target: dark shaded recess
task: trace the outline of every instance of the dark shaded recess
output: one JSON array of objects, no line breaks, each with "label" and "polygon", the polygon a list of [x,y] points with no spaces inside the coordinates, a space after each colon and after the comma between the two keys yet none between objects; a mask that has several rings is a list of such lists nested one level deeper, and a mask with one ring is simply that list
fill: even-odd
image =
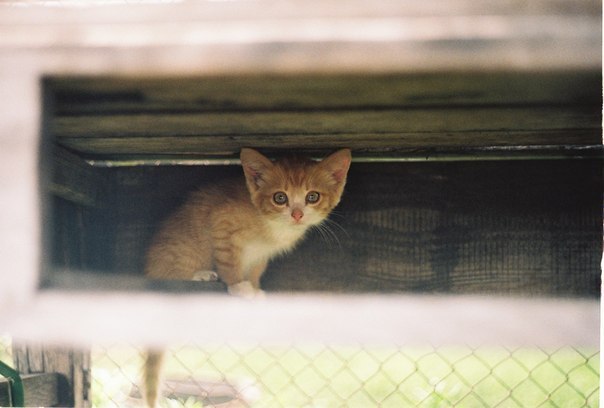
[{"label": "dark shaded recess", "polygon": [[[409,292],[483,293],[597,296],[599,292],[602,231],[602,169],[600,160],[566,160],[562,161],[520,161],[353,164],[343,199],[326,226],[333,232],[311,231],[296,250],[273,261],[263,279],[263,285],[268,291]],[[56,267],[76,266],[105,273],[141,276],[145,251],[151,236],[161,221],[183,201],[189,191],[221,178],[242,177],[241,168],[234,167],[157,167],[98,169],[115,179],[115,188],[104,198],[106,205],[84,210],[60,199],[55,205],[53,258]]]},{"label": "dark shaded recess", "polygon": [[312,233],[297,251],[272,263],[263,281],[266,288],[277,290],[396,291],[527,294],[576,294],[597,296],[599,292],[602,224],[602,162],[595,161],[529,161],[355,165],[351,171],[346,193],[336,215],[331,218],[341,226],[332,228],[339,242],[326,242],[319,233]]}]

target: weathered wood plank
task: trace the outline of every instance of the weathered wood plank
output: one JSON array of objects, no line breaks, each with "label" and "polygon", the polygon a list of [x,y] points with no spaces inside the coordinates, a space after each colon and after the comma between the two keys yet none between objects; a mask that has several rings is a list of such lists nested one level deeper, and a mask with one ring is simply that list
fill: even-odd
[{"label": "weathered wood plank", "polygon": [[74,367],[72,380],[74,392],[74,407],[91,407],[91,374],[92,376],[90,354],[83,352],[76,352],[73,356],[73,367]]},{"label": "weathered wood plank", "polygon": [[88,153],[116,154],[231,153],[244,146],[290,148],[319,148],[345,146],[355,149],[371,149],[424,147],[571,144],[600,144],[600,112],[591,110],[586,111],[554,107],[528,109],[524,108],[453,110],[449,109],[337,112],[205,114],[155,115],[124,115],[61,117],[54,121],[52,129],[58,143],[73,150]]},{"label": "weathered wood plank", "polygon": [[447,133],[489,131],[498,130],[513,131],[583,129],[598,129],[600,115],[599,109],[593,107],[584,109],[557,107],[520,107],[492,108],[476,107],[472,109],[435,109],[417,110],[409,109],[344,111],[330,112],[271,112],[150,115],[121,115],[58,117],[53,122],[52,131],[59,141],[70,137],[89,138],[116,137],[185,136],[288,135],[336,135],[344,133],[354,134],[427,133]]},{"label": "weathered wood plank", "polygon": [[[78,406],[85,407],[89,405],[88,396],[88,389],[90,385],[89,354],[85,352],[71,350],[63,348],[56,348],[31,344],[27,345],[13,344],[16,368],[20,373],[27,374],[53,373],[58,375],[55,390],[55,394],[58,400],[57,404],[63,406]],[[79,405],[74,405],[75,401],[79,401]],[[85,377],[86,381],[82,381]]]},{"label": "weathered wood plank", "polygon": [[[43,348],[38,345],[32,345],[28,348],[27,357],[27,372],[31,372],[35,373],[40,372],[44,372],[45,367],[44,360]],[[24,365],[17,363],[20,371],[24,369]]]},{"label": "weathered wood plank", "polygon": [[498,146],[504,145],[517,146],[560,145],[587,145],[598,144],[598,131],[580,130],[527,131],[514,133],[509,131],[492,131],[453,133],[449,132],[445,135],[438,133],[426,134],[422,133],[404,134],[397,133],[383,134],[357,134],[319,135],[311,136],[298,134],[285,136],[281,135],[210,136],[202,137],[158,137],[136,138],[125,137],[95,138],[68,138],[61,141],[64,145],[85,153],[109,155],[114,159],[119,159],[119,155],[126,154],[132,155],[163,154],[180,154],[185,155],[202,154],[206,157],[214,155],[219,157],[232,156],[238,153],[241,147],[252,147],[265,149],[294,150],[306,150],[331,149],[339,147],[346,147],[369,153],[392,152],[403,149],[439,147]]},{"label": "weathered wood plank", "polygon": [[[59,402],[57,394],[58,386],[60,375],[56,373],[46,373],[44,374],[22,375],[22,379],[24,390],[25,406],[32,407],[47,407],[56,406]],[[8,392],[9,385],[8,380],[0,377],[0,406],[10,406],[10,402]]]},{"label": "weathered wood plank", "polygon": [[252,76],[131,78],[121,77],[51,77],[44,84],[53,92],[55,104],[54,108],[58,116],[89,114],[93,115],[110,114],[163,113],[257,111],[380,109],[397,107],[401,109],[462,106],[467,108],[495,106],[574,105],[600,104],[601,75],[596,71],[588,72],[548,72],[450,73],[446,75],[411,74],[407,75],[375,75],[369,76],[347,75]]}]

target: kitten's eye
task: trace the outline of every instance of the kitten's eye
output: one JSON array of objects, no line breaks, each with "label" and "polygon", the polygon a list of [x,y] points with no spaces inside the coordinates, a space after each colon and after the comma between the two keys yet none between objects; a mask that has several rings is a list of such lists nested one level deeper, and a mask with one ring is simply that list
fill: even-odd
[{"label": "kitten's eye", "polygon": [[306,202],[311,204],[316,203],[318,202],[320,198],[320,194],[318,192],[312,191],[313,192],[309,192],[306,197]]},{"label": "kitten's eye", "polygon": [[279,205],[283,205],[287,203],[288,202],[288,198],[285,192],[278,192],[274,194],[273,199],[274,202]]}]

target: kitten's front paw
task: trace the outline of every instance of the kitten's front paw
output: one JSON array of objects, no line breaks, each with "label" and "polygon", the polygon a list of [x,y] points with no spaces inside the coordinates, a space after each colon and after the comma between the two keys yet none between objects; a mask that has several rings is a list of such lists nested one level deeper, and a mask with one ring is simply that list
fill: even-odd
[{"label": "kitten's front paw", "polygon": [[254,288],[249,281],[243,281],[236,284],[228,286],[228,291],[230,295],[247,299],[261,299],[265,298],[265,292],[259,289]]},{"label": "kitten's front paw", "polygon": [[194,273],[192,280],[199,281],[207,282],[218,281],[218,275],[216,272],[208,270],[201,270],[203,271],[198,271]]}]

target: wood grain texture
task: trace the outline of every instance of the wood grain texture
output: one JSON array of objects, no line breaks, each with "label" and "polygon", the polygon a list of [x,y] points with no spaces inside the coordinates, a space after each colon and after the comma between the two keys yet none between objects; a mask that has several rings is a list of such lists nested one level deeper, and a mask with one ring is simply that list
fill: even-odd
[{"label": "wood grain texture", "polygon": [[239,150],[242,146],[294,148],[345,146],[355,149],[371,149],[393,147],[527,145],[552,144],[599,144],[599,130],[596,124],[599,119],[599,113],[570,112],[560,108],[514,109],[475,109],[469,110],[397,111],[383,112],[285,113],[153,115],[58,118],[54,130],[60,143],[66,147],[89,153],[203,153]]},{"label": "wood grain texture", "polygon": [[[25,406],[32,407],[48,407],[57,406],[59,399],[57,395],[59,379],[60,375],[55,373],[48,373],[44,374],[23,375],[22,379],[24,390]],[[8,390],[9,385],[6,379],[0,377],[0,406],[6,407],[10,405]]]},{"label": "wood grain texture", "polygon": [[597,104],[601,99],[597,89],[601,77],[598,71],[557,72],[553,70],[521,72],[512,71],[484,72],[472,70],[468,72],[388,74],[368,74],[314,75],[310,74],[284,75],[266,75],[258,74],[230,76],[226,75],[135,77],[127,76],[55,76],[46,78],[44,85],[53,92],[55,104],[53,108],[58,116],[119,114],[240,112],[301,111],[327,111],[394,108],[407,109],[445,107],[533,106],[546,105],[564,106]]},{"label": "wood grain texture", "polygon": [[106,156],[176,154],[234,155],[243,147],[279,149],[326,149],[348,146],[358,152],[390,152],[403,149],[442,148],[485,146],[595,145],[601,144],[601,78],[594,72],[546,72],[525,74],[509,73],[463,73],[412,75],[268,76],[164,78],[145,79],[109,78],[51,78],[45,83],[54,96],[56,115],[50,120],[50,132],[61,146],[86,154]]},{"label": "wood grain texture", "polygon": [[[54,395],[57,399],[57,406],[72,406],[85,407],[89,406],[88,394],[90,385],[89,354],[85,352],[47,346],[14,344],[13,352],[16,369],[23,374],[53,374],[56,380]],[[29,399],[26,391],[26,401]],[[34,394],[32,398],[38,395]]]}]

